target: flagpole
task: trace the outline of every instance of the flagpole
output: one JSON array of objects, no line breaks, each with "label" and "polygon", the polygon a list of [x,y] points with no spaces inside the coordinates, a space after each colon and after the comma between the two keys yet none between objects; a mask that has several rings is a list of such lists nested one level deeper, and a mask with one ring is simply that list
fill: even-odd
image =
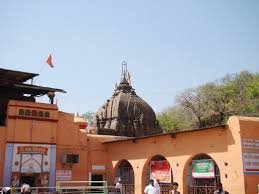
[{"label": "flagpole", "polygon": [[[52,63],[52,57],[50,53],[49,56],[46,62],[49,66],[53,68],[54,67]],[[34,84],[35,84],[39,77],[41,72],[43,71],[46,65],[47,64],[43,64],[43,65],[38,73],[39,74],[35,80]]]},{"label": "flagpole", "polygon": [[34,82],[34,84],[35,84],[39,77],[41,72],[42,72],[46,65],[47,64],[43,64],[39,72],[37,73],[39,74],[36,78]]}]

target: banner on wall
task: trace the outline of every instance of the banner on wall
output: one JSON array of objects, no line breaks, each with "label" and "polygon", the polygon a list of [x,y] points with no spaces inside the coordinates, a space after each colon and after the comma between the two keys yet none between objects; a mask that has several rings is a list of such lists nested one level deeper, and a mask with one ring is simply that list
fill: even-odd
[{"label": "banner on wall", "polygon": [[56,170],[56,181],[65,181],[72,180],[72,171],[70,170]]},{"label": "banner on wall", "polygon": [[210,159],[203,159],[201,160],[192,160],[192,177],[195,178],[215,178],[214,161]]},{"label": "banner on wall", "polygon": [[150,164],[150,178],[153,179],[157,179],[160,181],[158,182],[167,183],[171,183],[171,168],[169,162],[166,160],[162,160],[160,161],[151,161]]},{"label": "banner on wall", "polygon": [[242,148],[244,149],[248,149],[259,150],[259,140],[257,139],[242,139]]},{"label": "banner on wall", "polygon": [[259,153],[243,153],[243,159],[244,173],[249,174],[259,174]]}]

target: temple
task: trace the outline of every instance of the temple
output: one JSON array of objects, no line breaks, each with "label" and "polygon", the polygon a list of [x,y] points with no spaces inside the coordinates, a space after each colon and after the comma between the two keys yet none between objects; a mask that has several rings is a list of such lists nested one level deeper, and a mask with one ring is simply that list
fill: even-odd
[{"label": "temple", "polygon": [[[0,186],[10,186],[18,189],[22,183],[28,183],[31,187],[50,188],[56,192],[62,182],[73,184],[75,180],[81,182],[80,187],[86,187],[86,181],[91,184],[95,181],[104,181],[99,183],[107,183],[110,189],[120,178],[124,193],[129,194],[142,194],[150,179],[160,179],[161,194],[169,193],[173,182],[179,182],[179,191],[184,194],[192,194],[213,193],[218,183],[222,182],[224,189],[230,193],[239,194],[257,193],[259,170],[259,117],[247,117],[231,116],[225,124],[206,128],[188,129],[172,133],[163,133],[156,120],[155,113],[147,103],[137,95],[131,85],[131,81],[127,75],[127,69],[124,63],[122,70],[122,77],[111,98],[100,107],[96,114],[96,126],[93,130],[89,130],[87,121],[76,115],[62,111],[54,101],[55,92],[66,93],[61,89],[39,86],[35,85],[35,78],[38,74],[16,71],[5,69],[0,69],[0,165]],[[49,103],[39,103],[36,98],[45,95],[49,97]],[[79,189],[78,183],[74,188]]]},{"label": "temple", "polygon": [[122,66],[122,77],[119,85],[115,87],[115,91],[110,99],[107,100],[98,110],[96,114],[95,121],[98,134],[106,134],[120,136],[137,137],[160,134],[163,132],[157,121],[155,113],[151,107],[141,98],[137,95],[135,91],[130,84],[128,78],[127,66],[124,63]]}]

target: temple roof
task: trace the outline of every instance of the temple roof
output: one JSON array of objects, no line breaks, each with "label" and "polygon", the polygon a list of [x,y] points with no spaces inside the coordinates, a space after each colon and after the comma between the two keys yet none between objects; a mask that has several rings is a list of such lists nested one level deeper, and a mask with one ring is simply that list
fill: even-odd
[{"label": "temple roof", "polygon": [[39,74],[24,72],[11,70],[5,69],[0,68],[0,91],[13,90],[13,91],[18,92],[25,94],[31,94],[32,96],[43,95],[47,94],[50,92],[60,92],[65,93],[67,92],[61,89],[46,87],[23,83],[37,76],[39,76]]},{"label": "temple roof", "polygon": [[46,87],[34,85],[26,84],[14,84],[13,86],[17,91],[21,90],[20,91],[26,94],[32,94],[33,96],[38,95],[44,95],[48,93],[49,92],[57,92],[66,93],[66,91],[62,90],[62,89]]},{"label": "temple roof", "polygon": [[12,82],[16,83],[21,82],[21,83],[33,78],[39,75],[39,74],[25,72],[19,71],[17,71],[5,69],[0,68],[0,84],[3,80],[6,81]]},{"label": "temple roof", "polygon": [[123,69],[122,77],[120,83],[116,88],[111,98],[106,101],[98,110],[96,114],[96,121],[97,133],[100,134],[114,135],[123,136],[136,137],[162,133],[162,129],[160,128],[156,119],[156,115],[151,106],[147,103],[140,97],[136,93],[130,84],[131,80],[129,80],[128,73],[126,68]]},{"label": "temple roof", "polygon": [[[7,112],[8,104],[10,100],[18,100],[23,101],[36,102],[36,97],[48,94],[47,95],[51,104],[54,104],[55,92],[61,92],[65,93],[65,91],[61,89],[33,85],[33,78],[39,75],[39,74],[24,72],[5,69],[0,68],[0,126],[5,126],[6,124]],[[29,80],[30,80],[31,78],[31,84],[24,83]]]}]

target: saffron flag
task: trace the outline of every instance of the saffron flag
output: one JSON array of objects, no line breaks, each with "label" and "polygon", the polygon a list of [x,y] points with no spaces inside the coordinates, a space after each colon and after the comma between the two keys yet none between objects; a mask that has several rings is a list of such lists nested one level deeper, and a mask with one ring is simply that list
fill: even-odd
[{"label": "saffron flag", "polygon": [[54,67],[52,62],[52,58],[51,54],[50,54],[47,60],[46,61],[46,62],[49,66],[53,68]]}]

